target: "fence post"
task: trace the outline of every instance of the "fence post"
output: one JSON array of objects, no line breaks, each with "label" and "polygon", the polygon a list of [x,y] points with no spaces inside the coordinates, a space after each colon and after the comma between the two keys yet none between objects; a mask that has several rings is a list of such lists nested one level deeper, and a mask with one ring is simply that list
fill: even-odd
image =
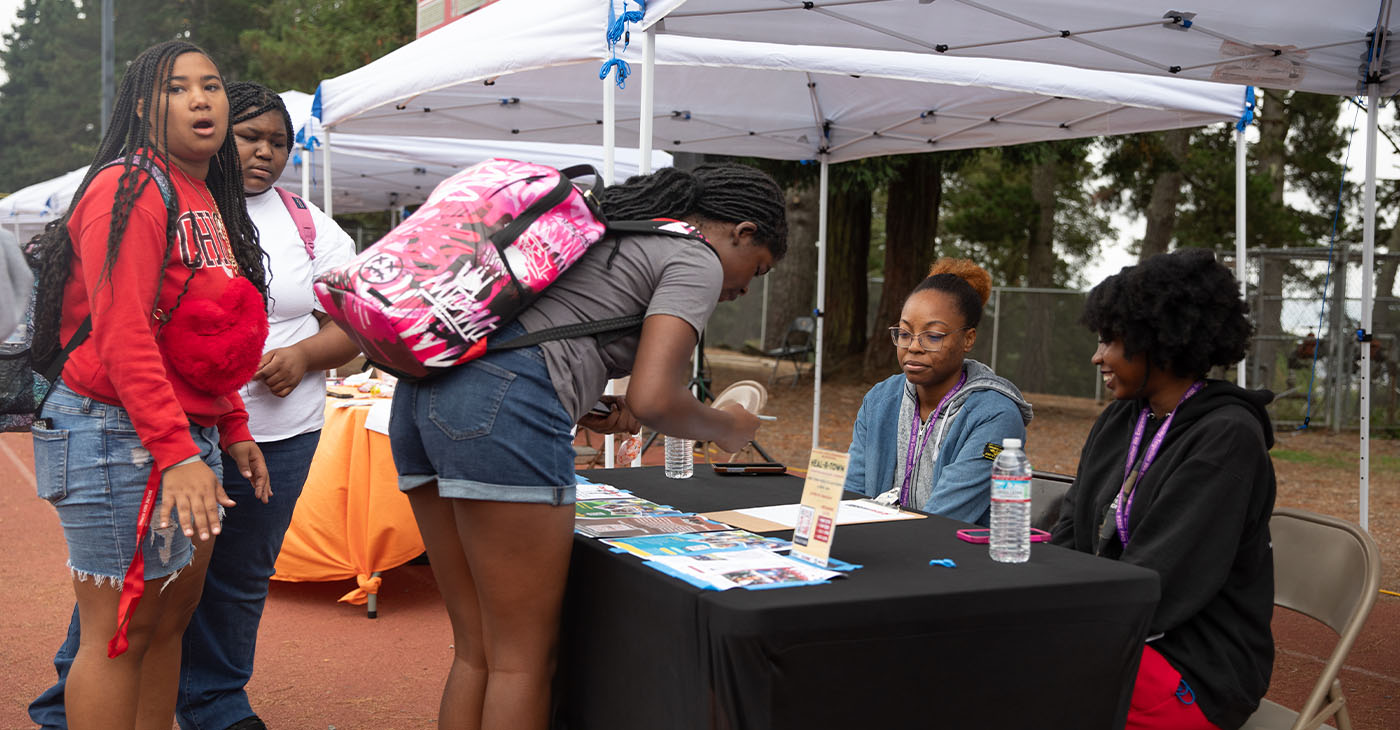
[{"label": "fence post", "polygon": [[1331,384],[1330,395],[1332,403],[1329,427],[1333,433],[1339,432],[1343,426],[1345,401],[1349,382],[1346,360],[1346,297],[1349,248],[1342,244],[1339,248],[1340,261],[1336,269],[1334,288],[1334,297],[1329,325],[1329,361],[1329,380]]}]

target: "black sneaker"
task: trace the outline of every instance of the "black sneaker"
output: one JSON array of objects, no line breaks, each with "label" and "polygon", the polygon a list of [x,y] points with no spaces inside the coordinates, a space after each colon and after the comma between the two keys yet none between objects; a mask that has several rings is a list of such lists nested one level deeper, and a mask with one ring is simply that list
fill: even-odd
[{"label": "black sneaker", "polygon": [[267,730],[267,726],[261,720],[258,716],[254,715],[241,720],[228,727],[227,730]]}]

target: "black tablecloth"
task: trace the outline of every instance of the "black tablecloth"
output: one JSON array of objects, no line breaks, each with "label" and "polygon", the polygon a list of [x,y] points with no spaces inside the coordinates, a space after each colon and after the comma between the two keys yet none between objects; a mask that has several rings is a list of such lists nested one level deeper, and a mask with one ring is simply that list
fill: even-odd
[{"label": "black tablecloth", "polygon": [[[1148,622],[1159,595],[1157,575],[1149,570],[1037,543],[1028,564],[1008,565],[991,561],[986,546],[964,543],[953,534],[966,524],[930,515],[927,519],[838,527],[832,556],[865,567],[827,585],[756,591],[705,591],[649,568],[634,556],[613,553],[596,540],[576,536],[565,606],[557,726],[575,730],[586,728],[955,728],[1122,728]],[[588,471],[584,475],[686,511],[701,512],[799,502],[802,481],[789,476],[719,476],[699,465],[692,480],[667,480],[659,467]],[[956,560],[957,569],[928,566],[930,558]]]}]

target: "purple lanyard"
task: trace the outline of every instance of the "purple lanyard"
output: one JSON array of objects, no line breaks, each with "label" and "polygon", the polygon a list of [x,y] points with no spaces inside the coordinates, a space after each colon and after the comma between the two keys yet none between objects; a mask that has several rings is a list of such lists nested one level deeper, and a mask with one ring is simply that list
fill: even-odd
[{"label": "purple lanyard", "polygon": [[1167,417],[1150,442],[1140,465],[1133,467],[1145,433],[1146,423],[1151,412],[1150,405],[1141,412],[1135,428],[1124,469],[1124,482],[1115,501],[1115,521],[1122,544],[1126,547],[1130,538],[1128,523],[1136,490],[1136,483],[1147,471],[1156,457],[1163,443],[1177,411],[1184,402],[1202,389],[1205,385],[1204,381],[1197,381],[1185,392],[1173,410]]},{"label": "purple lanyard", "polygon": [[900,494],[900,504],[907,506],[912,481],[913,469],[926,446],[929,435],[933,432],[935,423],[948,402],[963,386],[967,380],[965,370],[956,385],[945,394],[931,414],[928,427],[924,432],[922,440],[918,439],[920,420],[916,404],[907,453],[905,475]]}]

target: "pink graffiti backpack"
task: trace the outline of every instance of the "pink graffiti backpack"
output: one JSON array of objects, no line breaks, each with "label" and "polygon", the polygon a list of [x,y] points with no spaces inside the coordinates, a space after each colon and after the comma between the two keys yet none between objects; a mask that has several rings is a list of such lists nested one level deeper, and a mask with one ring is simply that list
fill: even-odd
[{"label": "pink graffiti backpack", "polygon": [[[605,222],[590,192],[575,186],[573,178],[596,174],[589,165],[556,170],[547,166],[494,158],[468,168],[441,182],[418,211],[350,262],[317,278],[314,289],[327,314],[358,344],[370,362],[401,377],[422,378],[479,357],[485,352],[487,335],[514,319],[609,229],[703,238],[687,224],[676,221]],[[639,327],[641,314],[554,328],[512,340],[507,347]]]}]

